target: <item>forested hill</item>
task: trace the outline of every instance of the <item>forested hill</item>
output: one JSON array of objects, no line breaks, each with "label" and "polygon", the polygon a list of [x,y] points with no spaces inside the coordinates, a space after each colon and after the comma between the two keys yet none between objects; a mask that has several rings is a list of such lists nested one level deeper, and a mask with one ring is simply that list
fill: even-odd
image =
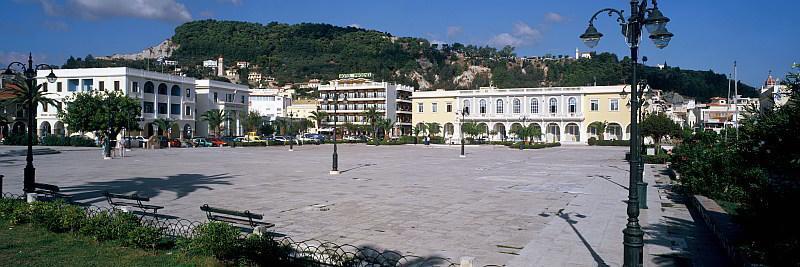
[{"label": "forested hill", "polygon": [[[488,85],[491,80],[497,87],[571,86],[593,84],[618,84],[629,80],[630,66],[627,58],[619,59],[616,55],[605,53],[595,55],[592,59],[570,59],[561,55],[524,59],[516,55],[512,46],[499,49],[457,43],[436,45],[423,38],[407,37],[396,37],[388,33],[357,28],[308,23],[296,24],[270,23],[265,25],[256,23],[229,21],[204,20],[185,23],[177,27],[171,40],[177,48],[173,52],[170,59],[177,60],[187,75],[207,79],[212,73],[199,67],[203,61],[222,55],[229,64],[236,61],[248,61],[259,68],[246,70],[260,72],[281,82],[304,82],[314,78],[328,80],[336,78],[338,73],[373,72],[376,79],[411,84],[423,90],[439,88],[452,89],[465,89]],[[675,91],[683,95],[704,99],[727,94],[726,78],[722,75],[707,71],[682,70],[676,67],[642,67],[641,74],[654,88]],[[146,61],[116,60],[96,60],[87,56],[86,60],[70,58],[64,68],[119,65],[136,66]],[[739,90],[751,94],[755,92],[752,87],[741,85]]]}]

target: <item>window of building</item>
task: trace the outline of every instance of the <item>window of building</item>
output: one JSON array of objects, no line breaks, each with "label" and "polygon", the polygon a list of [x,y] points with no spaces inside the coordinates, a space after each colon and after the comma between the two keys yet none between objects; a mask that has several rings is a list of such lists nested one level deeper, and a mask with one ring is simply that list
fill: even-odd
[{"label": "window of building", "polygon": [[144,84],[144,93],[154,93],[154,84],[151,82],[149,81]]},{"label": "window of building", "polygon": [[118,81],[114,81],[114,90],[116,91],[120,91],[120,82]]},{"label": "window of building", "polygon": [[424,112],[424,104],[422,103],[418,103],[418,112]]},{"label": "window of building", "polygon": [[516,114],[521,113],[521,101],[518,99],[514,99],[513,101],[512,108],[512,112]]},{"label": "window of building", "polygon": [[479,111],[481,114],[485,114],[487,109],[486,100],[483,100],[483,99],[479,101]]},{"label": "window of building", "polygon": [[531,113],[539,113],[539,103],[537,98],[534,98],[530,100],[530,107]]},{"label": "window of building", "polygon": [[245,96],[241,96],[241,102],[243,105],[246,101],[246,97]]},{"label": "window of building", "polygon": [[552,97],[549,101],[549,112],[552,113],[557,113],[558,109],[558,103],[557,99],[553,98]]},{"label": "window of building", "polygon": [[431,112],[437,112],[437,103],[432,103],[431,108]]},{"label": "window of building", "polygon": [[191,116],[191,108],[190,106],[186,106],[185,109],[185,116]]},{"label": "window of building", "polygon": [[93,90],[93,79],[83,79],[82,82],[82,91],[85,92],[89,92]]},{"label": "window of building", "polygon": [[496,113],[500,114],[504,113],[504,105],[503,100],[499,99],[496,102]]},{"label": "window of building", "polygon": [[180,115],[180,104],[171,104],[170,107],[170,114],[175,115]]},{"label": "window of building", "polygon": [[186,93],[186,97],[189,98],[191,97],[191,88],[187,88],[185,89]]},{"label": "window of building", "polygon": [[569,113],[576,113],[577,111],[577,102],[576,98],[572,97],[568,99],[568,107]]},{"label": "window of building", "polygon": [[446,112],[448,112],[448,113],[452,112],[452,103],[448,102],[447,104],[446,102]]},{"label": "window of building", "polygon": [[470,101],[468,100],[464,100],[463,105],[462,111],[468,113],[470,112]]},{"label": "window of building", "polygon": [[154,113],[154,104],[153,102],[145,101],[143,103],[143,112],[146,113]]},{"label": "window of building", "polygon": [[44,92],[48,92],[48,83],[46,82],[44,83],[43,84],[42,89]]},{"label": "window of building", "polygon": [[180,91],[180,87],[177,85],[173,85],[171,88],[171,96],[181,96]]},{"label": "window of building", "polygon": [[70,92],[76,92],[79,86],[79,80],[77,79],[68,79],[67,90]]},{"label": "window of building", "polygon": [[104,81],[99,81],[99,86],[98,86],[100,91],[105,91]]},{"label": "window of building", "polygon": [[168,110],[168,108],[167,103],[158,103],[158,111],[157,109],[158,114],[167,114]]},{"label": "window of building", "polygon": [[219,93],[215,92],[213,94],[213,102],[218,102],[218,94]]},{"label": "window of building", "polygon": [[57,82],[57,89],[56,87],[57,91],[58,92],[62,92],[63,88],[62,82]]},{"label": "window of building", "polygon": [[619,99],[611,99],[610,102],[610,111],[618,111],[619,109]]},{"label": "window of building", "polygon": [[158,94],[163,95],[167,95],[167,85],[163,83],[161,83],[158,87]]},{"label": "window of building", "polygon": [[138,92],[139,90],[138,82],[132,82],[131,88],[132,92]]},{"label": "window of building", "polygon": [[590,102],[590,110],[593,111],[598,111],[599,109],[599,100],[595,99],[591,99]]}]

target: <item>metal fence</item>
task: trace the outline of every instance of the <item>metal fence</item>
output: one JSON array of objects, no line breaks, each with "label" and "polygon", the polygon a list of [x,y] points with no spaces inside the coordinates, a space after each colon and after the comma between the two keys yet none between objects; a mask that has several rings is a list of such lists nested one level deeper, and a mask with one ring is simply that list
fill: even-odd
[{"label": "metal fence", "polygon": [[[322,267],[335,266],[352,267],[405,266],[413,267],[424,266],[455,267],[463,265],[454,262],[450,259],[441,257],[423,257],[411,255],[405,255],[392,251],[381,251],[371,247],[346,244],[337,244],[332,242],[310,239],[297,241],[287,236],[278,236],[273,239],[276,245],[287,248],[288,261],[295,263],[300,266],[317,266]],[[142,224],[160,229],[164,238],[192,238],[197,227],[203,224],[203,222],[189,220],[141,212],[133,212]],[[114,212],[114,208],[72,203],[85,208],[87,216],[91,217],[106,212]],[[25,200],[25,196],[9,193],[2,193],[2,198]],[[252,235],[252,233],[243,233],[242,238]],[[496,265],[484,265],[487,267]]]}]

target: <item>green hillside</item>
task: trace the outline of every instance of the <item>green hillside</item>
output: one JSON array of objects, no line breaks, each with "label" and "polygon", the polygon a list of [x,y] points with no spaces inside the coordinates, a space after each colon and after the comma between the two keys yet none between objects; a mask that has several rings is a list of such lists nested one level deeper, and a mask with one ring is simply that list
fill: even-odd
[{"label": "green hillside", "polygon": [[[209,70],[198,67],[202,61],[223,55],[226,62],[247,61],[261,68],[245,71],[258,71],[283,83],[304,82],[313,78],[325,80],[335,79],[338,73],[373,72],[376,79],[410,84],[422,89],[466,89],[489,85],[490,80],[499,87],[570,86],[592,84],[618,84],[629,80],[630,67],[628,58],[619,59],[616,55],[607,53],[597,54],[591,59],[576,60],[561,56],[525,60],[516,56],[512,47],[500,49],[455,43],[442,45],[432,44],[427,39],[411,37],[396,37],[388,33],[357,28],[307,23],[296,24],[270,23],[265,25],[247,22],[203,20],[185,23],[176,28],[172,41],[178,46],[170,59],[177,60],[187,75],[200,78],[210,78],[214,75]],[[707,71],[682,70],[676,67],[663,68],[643,67],[640,75],[655,88],[669,90],[703,100],[713,96],[724,96],[727,92],[726,78],[722,75]],[[88,57],[84,60],[71,58],[63,67],[68,68],[95,66],[127,66],[145,68],[153,62],[122,60],[97,60]],[[749,94],[755,93],[752,87],[741,85],[740,90]]]}]

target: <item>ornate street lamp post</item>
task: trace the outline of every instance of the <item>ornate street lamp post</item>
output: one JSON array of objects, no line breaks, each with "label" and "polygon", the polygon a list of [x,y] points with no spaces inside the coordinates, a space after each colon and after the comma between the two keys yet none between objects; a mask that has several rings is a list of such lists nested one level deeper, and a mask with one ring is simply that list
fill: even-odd
[{"label": "ornate street lamp post", "polygon": [[323,100],[323,104],[327,105],[332,104],[334,107],[333,119],[334,117],[333,126],[333,132],[332,136],[333,142],[332,167],[329,173],[332,175],[337,175],[341,173],[338,169],[338,155],[336,137],[337,132],[338,112],[338,104],[340,103],[347,104],[347,95],[345,94],[340,101],[339,98],[339,94],[336,85],[334,85],[333,96],[332,98],[328,98],[330,94],[326,94],[325,98]]},{"label": "ornate street lamp post", "polygon": [[629,172],[630,178],[629,182],[627,207],[628,223],[623,231],[624,237],[624,267],[641,266],[643,250],[643,232],[638,221],[639,211],[639,185],[641,181],[641,174],[638,170],[641,159],[640,140],[638,121],[639,100],[641,96],[636,75],[636,70],[638,55],[639,40],[642,34],[642,25],[650,33],[649,37],[654,43],[657,48],[665,48],[673,36],[666,28],[666,24],[671,20],[661,13],[657,6],[657,0],[652,0],[652,8],[647,8],[647,1],[630,0],[630,17],[626,20],[621,10],[609,8],[603,9],[595,13],[589,21],[589,26],[580,37],[585,44],[591,48],[596,46],[603,35],[592,25],[598,15],[605,12],[610,16],[618,15],[617,21],[619,22],[631,52],[632,66],[631,128],[630,147],[631,159],[629,163]]},{"label": "ornate street lamp post", "polygon": [[461,146],[460,153],[460,157],[462,158],[466,158],[465,151],[464,128],[465,116],[469,114],[468,108],[464,107],[460,113],[461,117],[461,121],[460,126],[461,127],[460,132]]},{"label": "ornate street lamp post", "polygon": [[286,131],[290,138],[288,138],[289,144],[289,151],[293,151],[293,148],[294,138],[297,136],[292,133],[294,121],[293,122],[294,117],[294,113],[292,112],[291,112],[288,114],[289,120],[287,124],[287,129]]},{"label": "ornate street lamp post", "polygon": [[[520,137],[520,144],[519,149],[522,150],[524,149],[525,142]],[[522,116],[521,119],[522,123],[521,127],[525,128],[525,122],[527,118],[526,116]],[[520,130],[522,130],[521,128]]]},{"label": "ornate street lamp post", "polygon": [[35,189],[35,169],[33,165],[33,155],[32,150],[33,136],[35,129],[35,122],[36,110],[34,109],[35,105],[33,97],[34,91],[37,90],[35,80],[38,69],[50,69],[50,74],[46,76],[48,83],[54,83],[57,78],[53,71],[53,68],[45,64],[34,65],[32,59],[32,54],[29,53],[29,57],[27,67],[24,63],[18,62],[11,62],[3,73],[3,77],[7,79],[14,79],[15,73],[10,69],[14,65],[18,65],[22,67],[22,74],[24,75],[28,89],[28,105],[25,106],[28,115],[27,120],[28,120],[27,143],[26,166],[24,169],[24,174],[23,191],[27,193],[33,192]]}]

